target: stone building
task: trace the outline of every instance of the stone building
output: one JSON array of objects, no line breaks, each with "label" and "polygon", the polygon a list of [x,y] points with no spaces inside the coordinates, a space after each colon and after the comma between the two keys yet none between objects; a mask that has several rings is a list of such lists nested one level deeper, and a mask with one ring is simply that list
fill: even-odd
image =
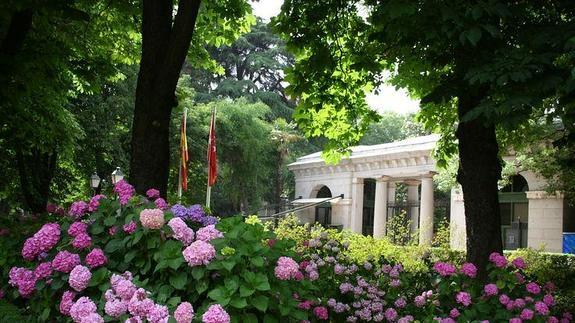
[{"label": "stone building", "polygon": [[[435,205],[433,177],[438,171],[432,154],[438,139],[438,135],[430,135],[379,145],[353,147],[350,157],[342,160],[336,165],[328,165],[324,163],[319,152],[299,158],[288,167],[295,174],[295,196],[300,198],[296,201],[299,205],[317,203],[329,198],[340,197],[296,213],[303,222],[319,222],[325,225],[339,226],[359,233],[381,237],[386,235],[387,222],[395,216],[407,217],[405,222],[413,234],[418,233],[420,244],[430,244],[433,238]],[[528,171],[522,171],[513,177],[509,186],[502,189],[500,195],[503,239],[506,249],[525,247],[544,248],[548,251],[562,252],[562,233],[575,231],[575,213],[567,205],[561,193],[549,194],[544,191],[545,180]],[[465,223],[463,199],[460,189],[454,189],[451,193],[449,212],[451,247],[458,249],[465,249]],[[399,203],[396,199],[396,188],[400,182],[406,189],[406,201]],[[406,211],[400,213],[399,208]]]}]

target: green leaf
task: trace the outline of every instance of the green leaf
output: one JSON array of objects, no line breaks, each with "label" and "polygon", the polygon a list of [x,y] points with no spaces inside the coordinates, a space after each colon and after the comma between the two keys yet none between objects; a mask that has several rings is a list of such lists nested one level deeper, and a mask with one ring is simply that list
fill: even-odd
[{"label": "green leaf", "polygon": [[273,316],[274,315],[266,314],[264,317],[264,318],[263,322],[266,323],[278,323],[278,319]]},{"label": "green leaf", "polygon": [[180,271],[180,272],[174,275],[170,276],[169,281],[172,286],[176,289],[178,290],[182,290],[186,286],[187,280],[188,279],[186,271]]},{"label": "green leaf", "polygon": [[231,277],[229,277],[225,279],[224,284],[227,290],[229,295],[232,295],[238,289],[239,285],[238,278],[235,276]]},{"label": "green leaf", "polygon": [[118,239],[112,239],[106,244],[105,249],[106,253],[112,253],[121,248],[123,243],[122,240]]},{"label": "green leaf", "polygon": [[242,316],[242,318],[241,322],[250,323],[258,323],[258,319],[256,315],[251,313],[247,313]]},{"label": "green leaf", "polygon": [[261,273],[257,273],[256,276],[256,278],[254,282],[254,288],[258,289],[256,290],[265,291],[270,290],[270,285],[268,279],[268,278],[265,274]]},{"label": "green leaf", "polygon": [[196,280],[200,280],[204,277],[205,269],[200,267],[194,267],[192,270],[192,277]]},{"label": "green leaf", "polygon": [[124,262],[129,263],[134,259],[139,252],[138,250],[133,250],[125,254],[124,258]]},{"label": "green leaf", "polygon": [[208,282],[205,280],[200,280],[195,283],[195,288],[196,292],[200,295],[205,292],[208,288]]},{"label": "green leaf", "polygon": [[236,264],[236,262],[232,260],[226,260],[221,262],[223,267],[229,271],[230,273]]},{"label": "green leaf", "polygon": [[103,283],[106,279],[108,271],[106,267],[101,267],[93,272],[88,286],[91,287],[97,286]]},{"label": "green leaf", "polygon": [[250,299],[250,304],[251,304],[260,311],[262,312],[266,312],[267,308],[268,308],[269,298],[263,295],[259,295],[259,296],[251,298]]},{"label": "green leaf", "polygon": [[230,299],[232,300],[228,303],[232,306],[239,309],[245,308],[247,306],[247,302],[245,298],[240,298],[236,297],[232,299]]},{"label": "green leaf", "polygon": [[104,219],[104,225],[110,227],[114,225],[115,225],[117,218],[114,216],[109,216]]},{"label": "green leaf", "polygon": [[471,29],[466,33],[467,38],[473,46],[477,45],[477,44],[481,38],[482,34],[481,29],[477,27],[475,27]]},{"label": "green leaf", "polygon": [[239,289],[241,298],[242,297],[246,297],[252,295],[255,291],[255,289],[247,287],[247,286],[242,284]]},{"label": "green leaf", "polygon": [[212,290],[208,293],[208,297],[217,302],[219,303],[229,296],[228,295],[226,289],[222,286],[219,287]]},{"label": "green leaf", "polygon": [[183,258],[176,258],[168,261],[168,263],[169,267],[175,270],[177,270],[183,264],[184,260]]},{"label": "green leaf", "polygon": [[90,231],[92,234],[93,235],[98,235],[104,232],[104,230],[105,230],[103,226],[97,222],[90,226]]},{"label": "green leaf", "polygon": [[251,258],[250,261],[254,266],[258,267],[262,267],[264,265],[264,261],[263,257],[259,256],[258,256]]}]

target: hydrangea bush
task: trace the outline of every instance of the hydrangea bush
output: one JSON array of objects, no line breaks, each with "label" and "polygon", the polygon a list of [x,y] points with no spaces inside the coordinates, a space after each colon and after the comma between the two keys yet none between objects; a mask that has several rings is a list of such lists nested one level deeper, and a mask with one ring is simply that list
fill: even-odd
[{"label": "hydrangea bush", "polygon": [[557,311],[553,283],[532,281],[525,273],[526,263],[519,257],[510,262],[502,255],[492,254],[488,283],[476,278],[477,268],[472,264],[455,265],[449,262],[407,264],[410,254],[388,256],[390,251],[369,253],[364,243],[387,243],[334,231],[292,229],[299,238],[297,242],[267,228],[256,218],[233,217],[220,220],[205,213],[201,206],[168,205],[153,188],[145,196],[136,196],[131,185],[121,180],[115,187],[112,196],[96,195],[91,200],[74,202],[66,215],[59,215],[56,220],[43,225],[24,242],[21,248],[22,265],[10,268],[7,295],[2,295],[42,321],[104,322],[109,321],[136,322],[193,322],[216,323],[239,322],[384,322],[453,322],[458,321],[571,322],[571,314]]}]

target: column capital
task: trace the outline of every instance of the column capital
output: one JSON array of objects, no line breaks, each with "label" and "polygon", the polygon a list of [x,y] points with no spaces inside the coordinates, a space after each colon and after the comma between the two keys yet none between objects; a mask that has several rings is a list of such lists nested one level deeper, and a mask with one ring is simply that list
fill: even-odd
[{"label": "column capital", "polygon": [[379,182],[388,182],[392,179],[391,178],[390,176],[385,176],[386,175],[376,178],[376,181]]},{"label": "column capital", "polygon": [[420,180],[414,179],[409,179],[402,181],[409,186],[418,186],[420,184]]},{"label": "column capital", "polygon": [[364,178],[361,178],[357,177],[352,179],[352,184],[363,184],[364,182]]},{"label": "column capital", "polygon": [[421,175],[421,178],[424,179],[432,179],[435,175],[439,174],[438,173],[434,171],[430,171],[430,172],[425,173]]}]

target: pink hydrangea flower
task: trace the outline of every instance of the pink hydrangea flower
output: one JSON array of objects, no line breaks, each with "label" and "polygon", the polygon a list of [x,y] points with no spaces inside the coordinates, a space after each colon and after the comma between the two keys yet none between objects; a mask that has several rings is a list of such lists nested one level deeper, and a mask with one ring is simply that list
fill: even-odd
[{"label": "pink hydrangea flower", "polygon": [[220,231],[215,228],[215,225],[212,224],[204,227],[197,230],[196,237],[196,239],[204,241],[210,241],[210,240],[223,237],[223,235]]},{"label": "pink hydrangea flower", "polygon": [[524,269],[526,268],[526,264],[523,258],[519,257],[517,257],[512,261],[512,265],[517,268],[520,269]]},{"label": "pink hydrangea flower", "polygon": [[91,246],[92,242],[92,240],[90,236],[86,233],[81,233],[76,236],[72,242],[72,246],[77,249],[85,249]]},{"label": "pink hydrangea flower", "polygon": [[87,287],[92,275],[91,271],[86,267],[81,265],[77,265],[70,273],[69,278],[69,283],[71,287],[75,290],[79,292],[83,290]]},{"label": "pink hydrangea flower", "polygon": [[469,293],[461,291],[456,294],[456,302],[461,304],[465,306],[469,306],[471,303],[471,296]]},{"label": "pink hydrangea flower", "polygon": [[396,310],[392,308],[388,308],[387,310],[386,308],[385,314],[384,312],[385,317],[388,321],[392,322],[396,320],[398,316],[398,314]]},{"label": "pink hydrangea flower", "polygon": [[162,305],[156,304],[148,311],[148,312],[146,317],[149,322],[154,323],[167,322],[169,315],[169,313],[167,307]]},{"label": "pink hydrangea flower", "polygon": [[154,202],[156,208],[163,210],[167,210],[169,207],[168,203],[162,198],[157,198]]},{"label": "pink hydrangea flower", "polygon": [[107,263],[107,258],[101,248],[95,248],[87,254],[85,259],[86,263],[90,268],[94,268],[102,266]]},{"label": "pink hydrangea flower", "polygon": [[477,269],[475,265],[471,263],[464,263],[462,266],[460,271],[465,275],[471,278],[475,278],[477,274]]},{"label": "pink hydrangea flower", "polygon": [[52,275],[52,266],[51,262],[44,262],[40,264],[39,264],[34,271],[34,274],[37,280],[39,280],[47,278]]},{"label": "pink hydrangea flower", "polygon": [[107,301],[105,304],[104,310],[106,314],[114,318],[117,318],[126,313],[127,309],[127,302],[123,301],[119,299],[112,299]]},{"label": "pink hydrangea flower", "polygon": [[115,235],[117,231],[117,227],[115,226],[113,226],[108,229],[108,233],[110,236],[114,236]]},{"label": "pink hydrangea flower", "polygon": [[511,318],[509,321],[509,323],[522,323],[522,320],[519,318]]},{"label": "pink hydrangea flower", "polygon": [[222,306],[218,304],[214,304],[209,307],[207,311],[203,314],[202,318],[202,322],[205,323],[229,323],[230,321],[230,317],[228,313],[224,310]]},{"label": "pink hydrangea flower", "polygon": [[86,316],[87,317],[82,318],[81,322],[79,323],[104,323],[104,320],[99,314],[95,313],[91,313]]},{"label": "pink hydrangea flower", "polygon": [[502,294],[501,296],[500,294],[499,301],[502,305],[506,305],[510,302],[510,298],[506,294]]},{"label": "pink hydrangea flower", "polygon": [[136,231],[137,227],[137,225],[135,221],[131,221],[127,224],[124,224],[122,228],[125,233],[130,234],[134,233]]},{"label": "pink hydrangea flower", "polygon": [[520,318],[524,320],[531,320],[533,318],[534,314],[535,313],[531,310],[526,308],[524,309],[523,309],[520,315]]},{"label": "pink hydrangea flower", "polygon": [[22,254],[23,258],[30,261],[35,259],[40,253],[47,252],[49,251],[56,245],[60,238],[60,228],[59,224],[55,223],[47,223],[42,226],[32,237],[28,238],[25,242],[22,250]]},{"label": "pink hydrangea flower", "polygon": [[542,315],[548,315],[549,313],[549,307],[543,302],[540,301],[535,303],[534,307],[537,312],[538,313]]},{"label": "pink hydrangea flower", "polygon": [[180,241],[185,245],[189,245],[193,242],[194,238],[194,231],[186,225],[186,224],[180,217],[175,217],[168,222],[168,226],[172,229],[174,238]]},{"label": "pink hydrangea flower", "polygon": [[438,272],[441,276],[445,277],[453,275],[456,273],[456,267],[453,265],[448,263],[440,262],[436,262],[433,267],[436,272]]},{"label": "pink hydrangea flower", "polygon": [[99,206],[99,203],[100,199],[105,198],[105,196],[101,194],[99,194],[94,196],[93,196],[90,201],[87,209],[89,212],[93,212],[97,210]]},{"label": "pink hydrangea flower", "polygon": [[318,306],[313,309],[313,313],[318,319],[323,320],[327,320],[329,316],[328,314],[328,310],[326,307],[322,306]]},{"label": "pink hydrangea flower", "polygon": [[122,205],[126,205],[130,199],[135,193],[135,190],[132,185],[128,184],[125,180],[121,180],[116,183],[114,187],[114,192],[118,193],[120,204]]},{"label": "pink hydrangea flower", "polygon": [[83,318],[88,316],[93,313],[96,313],[97,308],[94,302],[87,297],[81,297],[75,302],[74,302],[69,311],[70,315],[75,322],[81,322]]},{"label": "pink hydrangea flower", "polygon": [[460,316],[460,313],[457,308],[452,308],[454,309],[451,309],[450,313],[450,317],[455,319],[456,318]]},{"label": "pink hydrangea flower", "polygon": [[507,264],[507,259],[502,255],[496,252],[492,252],[494,253],[490,254],[489,259],[492,263],[494,263],[496,267],[501,268],[505,267]]},{"label": "pink hydrangea flower", "polygon": [[194,311],[192,305],[188,302],[183,302],[178,305],[178,306],[174,313],[174,317],[177,323],[191,323],[192,320],[194,316]]},{"label": "pink hydrangea flower", "polygon": [[526,285],[526,289],[529,293],[534,294],[538,294],[541,292],[541,288],[540,287],[537,283],[533,282],[531,282]]},{"label": "pink hydrangea flower", "polygon": [[192,267],[200,265],[205,265],[209,264],[211,260],[215,257],[216,253],[215,248],[211,244],[204,241],[196,240],[183,250],[183,255],[189,266]]},{"label": "pink hydrangea flower", "polygon": [[414,303],[416,306],[417,307],[423,307],[425,305],[426,301],[425,297],[424,297],[420,295],[414,298]]},{"label": "pink hydrangea flower", "polygon": [[165,223],[163,211],[159,209],[145,209],[140,212],[140,220],[143,226],[150,229],[160,229]]},{"label": "pink hydrangea flower", "polygon": [[553,296],[549,294],[545,294],[547,295],[544,295],[543,300],[544,303],[549,306],[553,306],[555,302]]},{"label": "pink hydrangea flower", "polygon": [[498,289],[496,284],[491,283],[484,286],[484,294],[487,296],[493,296],[498,294]]},{"label": "pink hydrangea flower", "polygon": [[88,205],[86,202],[82,201],[77,201],[71,204],[68,214],[76,218],[79,218],[83,216],[88,210]]},{"label": "pink hydrangea flower", "polygon": [[67,231],[70,236],[75,237],[83,233],[87,233],[88,224],[87,224],[83,222],[77,221],[73,223],[72,223]]},{"label": "pink hydrangea flower", "polygon": [[160,197],[160,193],[159,190],[153,188],[146,190],[146,196],[151,199],[155,199]]},{"label": "pink hydrangea flower", "polygon": [[78,254],[71,253],[67,251],[60,251],[55,257],[52,262],[52,266],[54,270],[65,273],[69,273],[73,268],[80,264],[80,258]]},{"label": "pink hydrangea flower", "polygon": [[22,297],[29,298],[34,292],[37,279],[33,271],[25,268],[17,267],[12,267],[9,272],[9,283],[10,285],[18,288],[18,291]]},{"label": "pink hydrangea flower", "polygon": [[31,261],[35,259],[38,255],[40,252],[39,243],[37,239],[33,237],[29,237],[24,243],[23,248],[21,252],[22,256],[25,260]]},{"label": "pink hydrangea flower", "polygon": [[131,281],[126,279],[122,279],[114,286],[113,287],[114,291],[121,299],[126,301],[131,299],[136,291],[138,289],[137,288]]},{"label": "pink hydrangea flower", "polygon": [[68,316],[71,308],[74,303],[74,298],[76,294],[74,292],[70,291],[65,291],[62,296],[59,307],[59,311],[64,315]]},{"label": "pink hydrangea flower", "polygon": [[278,259],[277,264],[274,270],[275,277],[281,280],[288,280],[294,278],[297,272],[299,272],[299,267],[297,263],[292,258],[283,256]]}]

